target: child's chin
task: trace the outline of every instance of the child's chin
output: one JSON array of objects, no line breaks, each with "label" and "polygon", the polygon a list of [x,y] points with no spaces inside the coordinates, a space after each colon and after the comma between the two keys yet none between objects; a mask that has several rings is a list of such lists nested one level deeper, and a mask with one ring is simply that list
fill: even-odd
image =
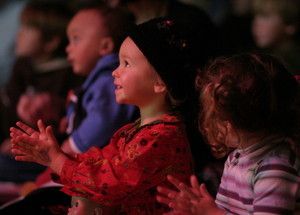
[{"label": "child's chin", "polygon": [[79,76],[86,76],[90,73],[89,72],[81,70],[82,69],[77,68],[74,66],[73,65],[72,69],[74,73],[75,74]]},{"label": "child's chin", "polygon": [[115,99],[116,103],[121,104],[123,104],[122,100],[120,99],[115,95]]},{"label": "child's chin", "polygon": [[131,104],[127,102],[123,99],[120,99],[116,98],[116,103],[120,104],[131,105]]},{"label": "child's chin", "polygon": [[121,100],[117,100],[115,101],[119,104],[127,104],[127,103]]}]

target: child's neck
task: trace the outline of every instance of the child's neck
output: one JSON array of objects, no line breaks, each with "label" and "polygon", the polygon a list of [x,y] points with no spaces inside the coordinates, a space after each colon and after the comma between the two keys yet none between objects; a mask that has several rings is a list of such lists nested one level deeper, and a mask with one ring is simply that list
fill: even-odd
[{"label": "child's neck", "polygon": [[240,136],[241,140],[241,144],[242,143],[240,147],[245,148],[246,148],[257,143],[261,142],[266,136],[266,134],[262,132],[260,133],[253,133],[243,132]]},{"label": "child's neck", "polygon": [[140,108],[140,112],[141,120],[140,126],[151,123],[152,122],[161,119],[163,115],[168,113],[169,112],[167,107],[163,106],[156,107],[150,106],[152,107],[148,107]]}]

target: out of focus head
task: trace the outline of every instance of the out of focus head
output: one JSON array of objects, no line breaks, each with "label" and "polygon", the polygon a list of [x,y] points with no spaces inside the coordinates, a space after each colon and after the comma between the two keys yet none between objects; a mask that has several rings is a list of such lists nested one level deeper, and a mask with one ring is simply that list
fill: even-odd
[{"label": "out of focus head", "polygon": [[134,26],[134,19],[129,13],[119,8],[109,8],[103,4],[94,5],[88,5],[79,10],[72,19],[67,28],[67,32],[69,43],[66,49],[68,55],[68,59],[72,65],[73,71],[77,74],[87,76],[95,66],[98,60],[104,56],[118,51],[121,43],[125,37],[125,33]]},{"label": "out of focus head", "polygon": [[[299,96],[299,86],[293,77],[277,59],[269,55],[255,54],[243,54],[228,58],[215,60],[198,78],[197,85],[201,93],[200,100],[202,107],[202,112],[199,121],[203,133],[214,150],[216,154],[224,155],[227,151],[226,139],[230,133],[228,130],[232,128],[239,133],[244,132],[254,134],[261,134],[270,135],[274,134],[292,137],[297,133],[296,130],[299,129],[299,103],[297,103]],[[231,128],[227,128],[229,124]]]},{"label": "out of focus head", "polygon": [[300,0],[284,0],[286,1],[278,0],[254,0],[254,20],[252,28],[253,33],[255,41],[258,47],[263,48],[272,48],[277,46],[287,39],[293,38],[299,30],[300,14]]},{"label": "out of focus head", "polygon": [[70,13],[66,7],[62,2],[56,1],[32,0],[27,3],[21,14],[20,20],[21,24],[16,42],[16,46],[15,51],[17,56],[26,57],[38,58],[45,55],[50,56],[59,56],[64,54],[64,48],[66,44],[66,36],[65,32],[67,24],[70,18]]},{"label": "out of focus head", "polygon": [[252,0],[230,0],[230,4],[233,15],[234,13],[237,16],[243,16],[248,14],[251,13],[252,7]]}]

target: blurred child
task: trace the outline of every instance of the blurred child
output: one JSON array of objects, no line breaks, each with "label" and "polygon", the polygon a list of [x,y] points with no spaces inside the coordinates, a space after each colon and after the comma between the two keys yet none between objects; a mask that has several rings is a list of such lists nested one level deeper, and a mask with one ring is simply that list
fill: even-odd
[{"label": "blurred child", "polygon": [[298,37],[299,35],[300,11],[300,0],[288,0],[284,1],[280,0],[254,0],[254,19],[252,29],[253,34],[256,45],[264,51],[271,54],[276,56],[281,59],[292,74],[296,75],[300,75],[300,63],[299,59],[300,51],[300,46]]},{"label": "blurred child", "polygon": [[177,212],[183,212],[187,214],[285,214],[293,214],[299,211],[299,201],[300,193],[299,180],[300,166],[298,154],[299,133],[299,86],[293,77],[278,60],[268,55],[254,54],[243,54],[224,59],[219,59],[212,63],[204,73],[199,76],[197,84],[201,92],[200,99],[203,111],[200,118],[201,129],[216,155],[223,156],[230,152],[225,165],[221,182],[215,202],[213,197],[208,193],[204,184],[199,185],[195,177],[191,176],[191,188],[185,185],[173,177],[169,176],[169,181],[177,187],[180,191],[174,191],[167,188],[157,187],[160,194],[157,198],[159,202],[167,204]]},{"label": "blurred child", "polygon": [[[8,138],[9,134],[9,127],[13,125],[15,120],[21,118],[17,114],[17,107],[21,97],[30,104],[30,112],[27,105],[24,109],[28,114],[24,114],[26,117],[26,123],[32,124],[33,119],[37,117],[44,120],[53,125],[56,131],[58,127],[60,119],[64,113],[64,103],[68,90],[78,85],[79,81],[73,74],[65,56],[64,49],[66,38],[65,29],[70,17],[68,9],[58,2],[54,1],[33,0],[27,3],[21,13],[21,22],[16,43],[15,51],[18,58],[14,66],[10,80],[4,89],[0,99],[1,118],[0,125],[3,132]],[[10,150],[7,150],[8,142],[2,140],[0,162],[0,181],[7,181],[20,182],[34,179],[41,168],[34,169],[31,165],[15,162],[9,155]],[[54,108],[46,108],[52,106]]]},{"label": "blurred child", "polygon": [[68,111],[68,118],[69,122],[68,129],[70,136],[63,146],[65,152],[72,153],[79,153],[87,151],[92,146],[97,146],[101,147],[105,146],[116,129],[134,119],[136,110],[133,106],[117,104],[115,100],[113,79],[111,75],[112,71],[118,66],[119,62],[117,53],[127,31],[134,26],[134,18],[128,13],[118,8],[114,9],[110,9],[103,4],[93,4],[82,8],[75,14],[68,26],[67,33],[69,39],[69,43],[66,49],[68,55],[68,59],[72,66],[74,73],[83,76],[87,76],[86,80],[81,87],[73,96],[73,102]]},{"label": "blurred child", "polygon": [[[121,105],[116,103],[114,93],[115,87],[113,81],[112,72],[119,64],[117,52],[120,46],[126,32],[134,26],[134,20],[131,15],[125,11],[118,9],[109,9],[104,4],[90,4],[82,6],[71,20],[67,28],[67,34],[70,42],[66,48],[68,59],[72,66],[74,73],[87,78],[76,94],[72,94],[70,103],[67,112],[67,127],[68,137],[62,145],[63,151],[70,155],[87,151],[92,146],[104,147],[106,145],[113,134],[118,128],[134,119],[136,114],[136,107],[128,105]],[[52,182],[50,175],[51,171],[48,167],[46,171],[39,175],[34,184],[30,183],[26,183],[20,191],[24,195],[36,188]],[[27,113],[29,109],[24,105]]]},{"label": "blurred child", "polygon": [[[131,14],[119,9],[110,9],[100,3],[95,4],[83,4],[71,20],[67,28],[67,34],[70,42],[66,48],[68,59],[72,66],[74,73],[83,77],[87,77],[86,80],[80,88],[76,90],[76,94],[69,94],[70,100],[67,112],[67,128],[68,136],[62,145],[63,151],[70,155],[87,151],[90,147],[95,146],[104,147],[117,129],[126,123],[135,119],[137,110],[134,106],[117,104],[115,100],[112,72],[119,64],[117,52],[124,38],[126,32],[134,26],[134,20]],[[38,176],[34,182],[32,181],[27,182],[19,188],[20,195],[24,196],[36,189],[45,186],[56,186],[59,184],[53,182],[50,175],[52,171],[49,167],[48,169]],[[38,113],[38,104],[33,112],[31,111],[32,103],[38,103],[35,98],[31,99],[29,95],[26,99],[21,98],[18,111],[24,120],[31,112]],[[47,97],[41,95],[45,100],[47,102]]]},{"label": "blurred child", "polygon": [[123,127],[114,134],[109,144],[102,149],[93,147],[85,153],[71,158],[62,152],[52,134],[51,127],[46,128],[42,122],[38,121],[39,131],[34,130],[20,122],[16,125],[20,128],[11,128],[11,134],[13,145],[13,152],[18,160],[37,162],[50,167],[60,176],[60,181],[64,186],[63,191],[70,195],[83,197],[96,202],[103,206],[113,206],[120,205],[120,213],[131,214],[161,214],[169,210],[164,206],[155,202],[155,186],[164,184],[168,173],[174,174],[182,180],[186,179],[187,174],[192,173],[192,160],[187,133],[190,131],[185,129],[186,116],[197,106],[192,98],[195,93],[194,84],[196,68],[191,56],[193,45],[197,40],[191,32],[186,30],[187,26],[171,19],[158,18],[137,26],[122,43],[119,54],[120,65],[113,73],[116,99],[117,103],[133,104],[139,107],[140,113],[140,119]]},{"label": "blurred child", "polygon": [[[220,31],[224,39],[224,44],[226,47],[226,51],[230,54],[234,54],[241,53],[253,50],[256,48],[252,32],[253,12],[252,8],[253,0],[227,0],[227,8],[223,13],[225,14],[223,18],[219,24]],[[220,4],[219,1],[212,1],[219,7]]]}]

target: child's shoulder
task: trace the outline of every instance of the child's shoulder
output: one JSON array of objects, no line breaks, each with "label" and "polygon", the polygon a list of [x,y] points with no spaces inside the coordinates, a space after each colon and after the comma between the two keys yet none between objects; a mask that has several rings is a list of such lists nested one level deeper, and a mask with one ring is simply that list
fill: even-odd
[{"label": "child's shoulder", "polygon": [[275,147],[260,160],[257,164],[258,164],[257,173],[262,173],[266,171],[281,171],[299,175],[300,171],[300,161],[287,142],[283,141],[283,142],[279,144]]},{"label": "child's shoulder", "polygon": [[172,133],[177,132],[183,129],[183,124],[181,120],[178,116],[169,114],[165,114],[158,120],[156,120],[143,126],[144,127],[148,128],[146,129],[151,129],[155,130],[159,129],[160,131],[164,131],[167,133]]},{"label": "child's shoulder", "polygon": [[118,56],[115,54],[112,54],[105,56],[98,60],[97,64],[95,66],[90,72],[87,79],[88,79],[97,84],[102,83],[106,83],[113,84],[113,79],[112,72],[118,67],[119,63]]},{"label": "child's shoulder", "polygon": [[181,136],[185,135],[184,130],[184,128],[182,123],[178,117],[173,115],[165,114],[161,119],[153,121],[153,122],[140,126],[140,119],[139,119],[132,123],[127,124],[122,127],[116,132],[114,136],[129,136],[133,138],[134,137],[141,136],[150,136],[158,138],[159,137],[164,137],[169,138],[180,135]]}]

